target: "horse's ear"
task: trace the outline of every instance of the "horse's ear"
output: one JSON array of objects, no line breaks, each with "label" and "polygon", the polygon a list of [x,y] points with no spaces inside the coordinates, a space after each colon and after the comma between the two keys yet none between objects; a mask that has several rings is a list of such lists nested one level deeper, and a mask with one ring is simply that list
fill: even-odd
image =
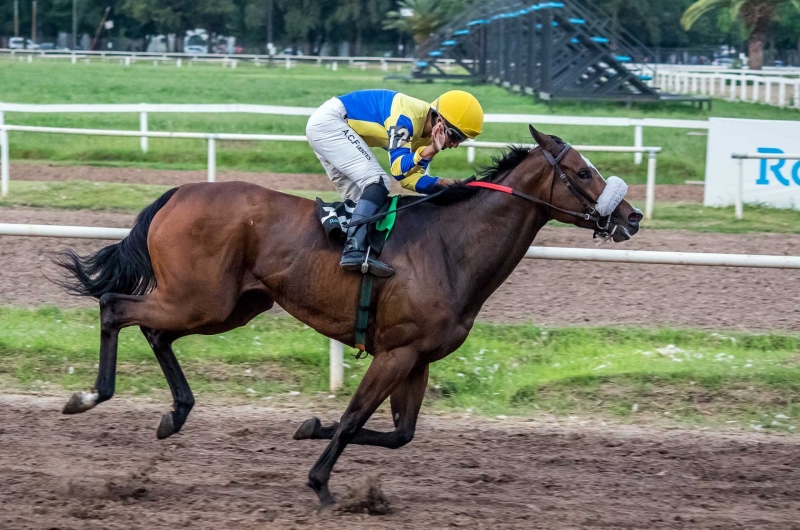
[{"label": "horse's ear", "polygon": [[551,137],[545,134],[540,133],[532,124],[529,124],[529,130],[533,138],[537,144],[541,146],[545,149],[549,151],[553,151],[557,148],[556,144]]}]

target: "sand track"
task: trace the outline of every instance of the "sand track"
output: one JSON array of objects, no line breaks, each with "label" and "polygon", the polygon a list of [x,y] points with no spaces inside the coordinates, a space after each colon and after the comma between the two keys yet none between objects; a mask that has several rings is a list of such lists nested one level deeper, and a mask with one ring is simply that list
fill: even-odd
[{"label": "sand track", "polygon": [[[7,530],[54,528],[83,530],[189,528],[197,529],[238,528],[517,528],[554,530],[572,528],[737,528],[800,529],[800,454],[795,437],[660,430],[627,426],[608,427],[541,420],[532,423],[423,416],[414,441],[399,451],[352,446],[344,454],[332,477],[332,491],[339,496],[370,473],[377,473],[393,513],[380,516],[336,513],[323,518],[315,514],[316,498],[305,485],[307,471],[321,452],[325,442],[291,440],[295,427],[312,413],[306,410],[199,404],[181,434],[159,443],[155,438],[155,427],[165,407],[116,399],[80,416],[60,416],[63,399],[0,395],[0,528]],[[386,429],[390,422],[382,415],[375,426]],[[322,419],[331,421],[337,414],[326,412]]]}]

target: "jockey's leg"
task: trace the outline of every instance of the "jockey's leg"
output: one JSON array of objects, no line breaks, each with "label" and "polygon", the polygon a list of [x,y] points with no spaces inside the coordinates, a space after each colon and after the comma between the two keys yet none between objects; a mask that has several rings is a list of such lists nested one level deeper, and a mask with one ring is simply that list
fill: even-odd
[{"label": "jockey's leg", "polygon": [[[364,140],[348,124],[344,106],[337,98],[333,98],[316,110],[309,119],[306,129],[306,135],[309,143],[342,197],[358,202],[353,216],[354,220],[365,218],[375,214],[382,206],[388,194],[391,180],[377,161]],[[360,270],[366,258],[367,240],[367,225],[348,230],[348,237],[341,263],[346,270]],[[382,277],[391,276],[395,272],[387,265],[371,257],[368,262],[369,271],[376,276]]]},{"label": "jockey's leg", "polygon": [[[358,226],[347,228],[347,238],[340,263],[343,269],[351,271],[358,271],[362,269],[362,265],[366,260],[370,273],[378,277],[387,277],[393,274],[394,270],[384,263],[372,257],[367,258],[366,254],[368,245],[367,240],[369,222]],[[366,187],[357,204],[351,218],[351,222],[356,222],[376,214],[383,205],[388,195],[388,189],[381,183],[375,183]]]}]

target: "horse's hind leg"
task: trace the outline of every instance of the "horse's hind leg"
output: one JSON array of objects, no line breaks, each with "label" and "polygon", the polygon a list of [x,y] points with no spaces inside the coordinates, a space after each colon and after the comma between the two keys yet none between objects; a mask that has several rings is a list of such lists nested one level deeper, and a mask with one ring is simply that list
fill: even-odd
[{"label": "horse's hind leg", "polygon": [[[419,411],[424,398],[428,377],[428,365],[415,367],[404,381],[400,383],[391,395],[391,407],[395,430],[390,432],[382,432],[361,428],[349,443],[360,445],[370,445],[394,449],[399,448],[409,443],[413,438]],[[328,427],[323,427],[318,418],[312,418],[301,425],[293,436],[295,440],[309,439],[332,439],[338,428],[338,422]]]},{"label": "horse's hind leg", "polygon": [[170,388],[173,398],[173,411],[164,414],[157,430],[157,439],[164,439],[180,431],[195,403],[193,394],[172,348],[172,342],[186,334],[155,330],[142,326],[140,329],[147,339],[161,367]]},{"label": "horse's hind leg", "polygon": [[232,312],[223,322],[205,325],[197,328],[178,332],[156,330],[142,326],[141,330],[149,342],[162,369],[173,396],[173,410],[163,415],[157,431],[157,439],[164,439],[180,431],[195,403],[192,392],[172,348],[172,343],[179,338],[194,334],[211,335],[223,333],[244,325],[257,315],[271,308],[274,302],[267,294],[257,291],[249,291],[240,296]]},{"label": "horse's hind leg", "polygon": [[127,308],[143,299],[143,297],[126,295],[105,294],[100,299],[101,340],[98,375],[94,386],[91,392],[76,392],[61,411],[65,414],[73,414],[85,412],[98,404],[111,398],[114,395],[118,339],[119,330],[130,324],[125,324]]}]

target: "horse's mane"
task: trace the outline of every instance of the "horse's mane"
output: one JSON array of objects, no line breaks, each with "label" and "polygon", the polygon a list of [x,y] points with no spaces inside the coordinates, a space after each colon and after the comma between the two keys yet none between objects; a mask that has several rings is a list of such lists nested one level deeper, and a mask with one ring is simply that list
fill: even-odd
[{"label": "horse's mane", "polygon": [[[479,169],[476,175],[480,181],[491,182],[498,176],[511,170],[517,166],[527,157],[531,150],[520,146],[508,145],[508,151],[503,152],[500,156],[492,157],[492,163]],[[460,180],[449,186],[438,186],[431,192],[445,191],[428,202],[438,206],[443,206],[460,202],[472,197],[481,192],[481,188],[467,186],[468,180]],[[398,207],[420,199],[417,196],[404,196],[399,199]]]}]

